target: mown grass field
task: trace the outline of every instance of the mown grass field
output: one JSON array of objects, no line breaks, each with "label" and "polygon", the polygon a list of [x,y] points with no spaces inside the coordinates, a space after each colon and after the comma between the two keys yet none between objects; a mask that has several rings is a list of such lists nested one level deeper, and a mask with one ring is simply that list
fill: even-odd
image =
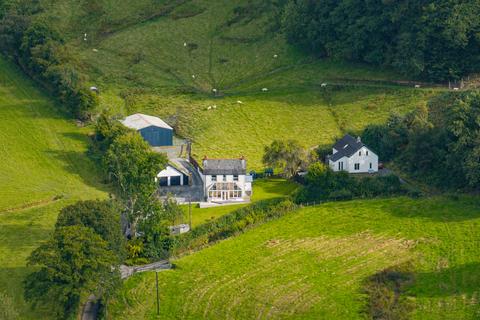
[{"label": "mown grass field", "polygon": [[76,200],[101,198],[105,196],[105,187],[100,184],[95,167],[85,155],[87,140],[84,129],[78,128],[72,120],[67,120],[54,105],[52,101],[43,95],[16,69],[0,58],[0,144],[1,148],[0,161],[0,290],[13,304],[19,319],[38,319],[47,318],[48,310],[43,313],[30,311],[23,299],[22,279],[33,269],[26,266],[26,259],[32,250],[49,237],[56,219],[57,214],[61,208]]},{"label": "mown grass field", "polygon": [[413,319],[478,319],[480,312],[479,296],[480,292],[480,203],[476,197],[462,197],[458,200],[437,197],[417,200],[402,198],[331,203],[302,209],[278,220],[264,224],[237,237],[226,240],[201,251],[174,261],[176,269],[159,273],[160,299],[160,316],[156,317],[154,273],[139,274],[128,280],[121,296],[109,306],[110,319],[363,319],[368,297],[361,292],[367,278],[384,269],[409,263],[413,265],[414,281],[407,289],[403,296],[414,304],[414,311],[409,316]]},{"label": "mown grass field", "polygon": [[[90,76],[90,82],[101,90],[101,108],[108,108],[121,115],[142,112],[162,117],[175,127],[177,133],[194,141],[193,150],[196,157],[233,157],[246,156],[250,169],[263,170],[261,159],[264,147],[275,139],[296,139],[306,147],[332,143],[334,139],[348,131],[358,133],[368,124],[384,121],[391,112],[404,112],[424,103],[436,90],[401,87],[388,82],[405,78],[391,71],[363,65],[330,60],[316,60],[290,47],[281,32],[275,5],[265,1],[175,0],[154,1],[150,0],[130,1],[114,4],[109,0],[98,1],[96,10],[69,0],[57,0],[58,5],[44,12],[56,26],[61,27],[83,68]],[[322,83],[328,83],[328,93],[320,87]],[[220,96],[214,97],[212,89],[217,89]],[[87,31],[87,41],[82,40]],[[210,105],[216,109],[207,110]]]}]

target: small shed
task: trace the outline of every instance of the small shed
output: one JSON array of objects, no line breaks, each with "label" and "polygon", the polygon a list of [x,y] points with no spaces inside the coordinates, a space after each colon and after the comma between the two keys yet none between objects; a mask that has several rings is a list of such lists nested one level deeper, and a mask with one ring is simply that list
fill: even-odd
[{"label": "small shed", "polygon": [[125,126],[133,129],[138,131],[141,135],[150,145],[155,147],[164,146],[173,146],[173,128],[171,127],[160,118],[139,113],[128,116],[122,122]]}]

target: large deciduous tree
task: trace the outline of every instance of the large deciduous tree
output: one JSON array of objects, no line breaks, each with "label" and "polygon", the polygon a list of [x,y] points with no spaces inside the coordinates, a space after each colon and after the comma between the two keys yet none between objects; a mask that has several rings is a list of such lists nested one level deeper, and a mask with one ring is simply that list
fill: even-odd
[{"label": "large deciduous tree", "polygon": [[161,205],[156,198],[156,192],[157,186],[155,178],[159,171],[163,170],[166,166],[167,160],[164,155],[152,152],[149,146],[137,132],[129,132],[117,137],[110,146],[104,157],[104,166],[110,178],[118,188],[119,194],[131,227],[131,236],[135,237],[139,220],[147,218],[150,213],[157,210],[161,210]]},{"label": "large deciduous tree", "polygon": [[121,209],[115,201],[107,200],[108,201],[92,200],[87,201],[80,201],[72,205],[66,207],[62,209],[57,219],[55,227],[58,228],[78,225],[91,228],[107,242],[109,247],[118,257],[119,264],[125,256],[125,239],[122,233],[120,218]]},{"label": "large deciduous tree", "polygon": [[119,272],[116,264],[118,260],[116,256],[109,248],[109,244],[91,229],[83,226],[68,226],[56,229],[51,239],[46,243],[34,250],[28,260],[28,265],[40,268],[26,277],[24,284],[26,300],[32,303],[34,307],[40,307],[49,311],[59,319],[67,319],[74,318],[78,310],[81,298],[93,292],[99,298],[109,294],[118,285],[119,277]]},{"label": "large deciduous tree", "polygon": [[287,178],[291,178],[307,163],[307,156],[305,151],[296,140],[289,140],[285,141],[275,140],[270,145],[265,147],[263,159],[263,163],[268,166],[281,170],[283,175]]}]

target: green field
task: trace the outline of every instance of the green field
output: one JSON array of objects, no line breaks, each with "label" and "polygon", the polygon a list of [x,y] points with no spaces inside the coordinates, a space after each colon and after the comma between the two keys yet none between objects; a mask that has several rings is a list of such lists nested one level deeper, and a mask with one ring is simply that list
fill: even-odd
[{"label": "green field", "polygon": [[[480,312],[478,301],[480,290],[480,203],[477,198],[466,197],[456,201],[439,197],[419,200],[404,198],[333,203],[302,209],[278,220],[264,224],[237,237],[223,241],[206,249],[175,261],[176,269],[159,273],[161,319],[363,319],[367,298],[362,292],[363,283],[372,275],[386,268],[398,266],[408,262],[413,264],[414,282],[404,295],[415,304],[412,319],[478,319]],[[154,273],[139,274],[128,280],[121,296],[109,309],[111,319],[156,319]]]},{"label": "green field", "polygon": [[49,237],[56,219],[57,214],[62,207],[79,199],[101,198],[105,196],[105,187],[100,184],[96,170],[85,154],[87,142],[85,130],[77,127],[74,122],[63,117],[52,101],[40,93],[17,69],[0,58],[0,145],[2,149],[0,156],[0,258],[2,264],[0,270],[0,291],[13,301],[15,308],[21,319],[40,319],[49,313],[30,312],[23,299],[23,289],[20,282],[32,269],[26,266],[26,259],[32,250]]},{"label": "green field", "polygon": [[[264,146],[276,139],[297,139],[306,147],[332,143],[334,139],[348,131],[360,132],[367,124],[384,121],[391,112],[396,111],[402,113],[424,103],[436,91],[431,89],[417,89],[398,86],[388,82],[405,78],[391,71],[363,65],[330,60],[316,60],[290,47],[275,23],[274,5],[260,0],[244,1],[196,0],[190,1],[154,0],[125,1],[120,4],[107,0],[97,1],[103,13],[89,12],[72,0],[57,0],[58,5],[45,11],[51,22],[62,29],[75,53],[83,70],[90,75],[90,83],[101,89],[101,108],[108,108],[121,115],[141,112],[159,116],[175,127],[177,134],[194,140],[193,150],[195,157],[234,157],[245,156],[251,169],[263,169],[261,158]],[[213,97],[212,89],[219,89],[219,97]],[[321,87],[322,83],[328,83],[328,94]],[[84,32],[88,33],[87,41],[82,40]],[[169,9],[172,4],[176,4],[174,11]],[[216,109],[207,110],[210,105]]]}]

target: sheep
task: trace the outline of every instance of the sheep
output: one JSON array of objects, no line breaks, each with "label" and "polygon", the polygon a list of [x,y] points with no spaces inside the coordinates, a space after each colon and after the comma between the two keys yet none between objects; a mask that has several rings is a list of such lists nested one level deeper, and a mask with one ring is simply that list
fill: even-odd
[{"label": "sheep", "polygon": [[268,90],[268,88],[262,88],[263,93],[264,92],[267,92]]}]

